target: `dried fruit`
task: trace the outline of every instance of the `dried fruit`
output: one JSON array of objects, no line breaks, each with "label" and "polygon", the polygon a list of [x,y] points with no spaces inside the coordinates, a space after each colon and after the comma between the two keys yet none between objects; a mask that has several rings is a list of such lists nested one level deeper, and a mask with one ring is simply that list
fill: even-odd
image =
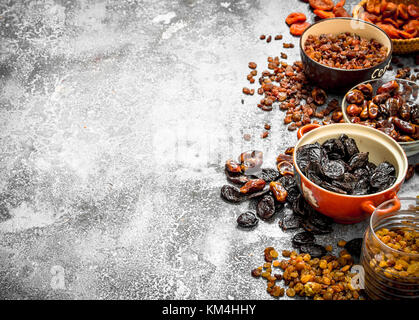
[{"label": "dried fruit", "polygon": [[299,36],[303,34],[303,33],[311,24],[307,22],[296,22],[298,23],[293,23],[290,27],[290,33],[295,36]]},{"label": "dried fruit", "polygon": [[290,14],[289,14],[285,20],[288,25],[291,25],[297,22],[305,22],[306,20],[306,16],[304,13],[298,12],[294,12]]},{"label": "dried fruit", "polygon": [[[309,35],[304,44],[304,51],[309,57],[317,62],[330,67],[345,69],[360,69],[372,67],[384,61],[387,56],[388,50],[384,45],[373,39],[365,39],[353,34],[347,33],[342,33],[337,35],[333,34]],[[332,13],[327,13],[317,10],[317,14],[331,17]]]},{"label": "dried fruit", "polygon": [[260,179],[251,179],[243,185],[240,189],[240,193],[244,194],[251,193],[258,191],[263,190],[266,184],[266,183],[264,180]]},{"label": "dried fruit", "polygon": [[312,8],[315,9],[323,10],[328,11],[332,10],[334,6],[334,4],[332,0],[309,0],[309,3]]},{"label": "dried fruit", "polygon": [[258,202],[256,212],[258,216],[262,219],[267,220],[271,218],[272,218],[275,213],[275,205],[273,197],[269,195],[266,195]]},{"label": "dried fruit", "polygon": [[237,223],[239,227],[246,228],[251,228],[255,227],[258,223],[259,221],[255,214],[253,212],[249,211],[248,211],[239,215],[239,216],[237,219]]}]

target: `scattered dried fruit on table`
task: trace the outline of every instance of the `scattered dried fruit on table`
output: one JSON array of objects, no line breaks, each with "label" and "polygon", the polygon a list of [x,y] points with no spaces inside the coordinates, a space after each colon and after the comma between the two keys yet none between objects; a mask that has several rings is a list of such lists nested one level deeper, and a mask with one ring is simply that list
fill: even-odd
[{"label": "scattered dried fruit on table", "polygon": [[295,36],[299,36],[303,34],[303,33],[311,24],[307,22],[296,22],[298,23],[293,23],[290,27],[290,33]]},{"label": "scattered dried fruit on table", "polygon": [[[282,255],[288,259],[278,260],[270,256],[268,260],[275,266],[283,270],[283,274],[275,274],[273,277],[271,268],[267,268],[262,272],[263,267],[261,266],[252,270],[251,275],[257,278],[261,277],[267,281],[267,291],[271,296],[276,298],[284,295],[284,291],[290,297],[299,296],[304,297],[310,297],[316,300],[354,300],[363,299],[360,295],[359,290],[353,287],[351,282],[354,275],[349,271],[353,264],[353,259],[350,254],[344,250],[340,252],[339,257],[331,255],[322,255],[319,257],[314,257],[309,254],[305,253],[298,254],[294,251],[283,250]],[[278,281],[283,281],[285,286],[289,286],[286,290],[278,285]],[[267,252],[273,251],[273,247],[268,247],[264,251],[266,261]]]},{"label": "scattered dried fruit on table", "polygon": [[286,20],[285,20],[288,25],[291,25],[297,22],[305,22],[306,20],[306,16],[304,13],[298,12],[292,12],[294,13],[290,13],[287,17]]},{"label": "scattered dried fruit on table", "polygon": [[271,191],[275,198],[278,202],[283,203],[286,201],[288,193],[281,183],[279,182],[272,181],[269,186]]},{"label": "scattered dried fruit on table", "polygon": [[239,227],[246,228],[251,228],[255,227],[258,223],[259,221],[255,214],[253,212],[249,211],[248,211],[239,215],[239,216],[237,219],[237,223]]},{"label": "scattered dried fruit on table", "polygon": [[329,11],[333,9],[334,5],[333,1],[331,0],[309,0],[309,3],[312,8],[315,9]]},{"label": "scattered dried fruit on table", "polygon": [[260,179],[252,179],[245,183],[240,189],[240,193],[246,194],[248,193],[252,193],[258,191],[263,190],[266,184],[266,183],[264,180]]},{"label": "scattered dried fruit on table", "polygon": [[315,15],[322,19],[334,18],[335,16],[336,15],[332,12],[323,10],[315,9],[313,12]]}]

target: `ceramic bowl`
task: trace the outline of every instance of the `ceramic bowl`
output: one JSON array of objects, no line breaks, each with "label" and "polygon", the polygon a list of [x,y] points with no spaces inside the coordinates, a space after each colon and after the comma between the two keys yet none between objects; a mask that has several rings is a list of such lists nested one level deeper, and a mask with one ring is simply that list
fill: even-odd
[{"label": "ceramic bowl", "polygon": [[[302,194],[309,204],[316,210],[323,214],[332,218],[335,222],[347,224],[356,223],[362,221],[371,215],[380,204],[390,199],[394,199],[398,202],[397,194],[405,178],[408,165],[407,157],[399,144],[389,136],[375,129],[364,126],[352,124],[341,123],[322,126],[315,124],[309,124],[300,128],[297,133],[299,140],[296,145],[293,158],[294,164],[294,173],[298,185]],[[331,138],[337,138],[343,133],[354,139],[358,147],[361,152],[369,152],[369,160],[375,164],[387,161],[394,165],[396,170],[397,178],[394,184],[389,188],[381,192],[367,195],[349,195],[339,194],[325,189],[311,181],[302,173],[296,161],[296,156],[299,147],[317,142],[322,143]],[[397,208],[391,208],[391,210],[397,210]]]},{"label": "ceramic bowl", "polygon": [[[300,52],[306,76],[313,82],[324,89],[330,91],[342,92],[356,84],[368,80],[381,78],[390,65],[392,53],[392,44],[391,40],[385,32],[373,24],[362,20],[350,18],[332,18],[322,20],[312,25],[305,30],[300,39]],[[319,63],[309,57],[304,50],[304,43],[309,35],[316,35],[332,33],[338,34],[348,32],[356,34],[363,38],[370,39],[374,39],[384,45],[388,48],[388,53],[384,61],[374,66],[368,68],[352,70],[341,69],[327,66]]]},{"label": "ceramic bowl", "polygon": [[[415,141],[409,142],[398,142],[402,147],[408,157],[412,156],[419,153],[419,140]],[[370,83],[372,85],[374,92],[383,84],[388,81],[381,79],[371,80],[363,82],[362,84]],[[346,93],[342,101],[342,111],[344,120],[348,123],[351,123],[350,118],[346,111],[348,104],[346,100]],[[412,86],[415,90],[419,91],[419,87],[418,84],[412,81],[408,80],[399,79],[395,79],[399,84],[401,86],[405,84]],[[419,93],[415,100],[419,104]],[[350,89],[348,92],[356,88],[356,87],[361,84],[357,84],[357,85]]]}]

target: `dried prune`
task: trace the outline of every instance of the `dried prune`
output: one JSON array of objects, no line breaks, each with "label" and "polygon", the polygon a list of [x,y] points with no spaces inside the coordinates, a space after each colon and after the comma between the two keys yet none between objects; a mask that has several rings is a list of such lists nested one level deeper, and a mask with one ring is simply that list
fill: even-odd
[{"label": "dried prune", "polygon": [[274,196],[274,197],[278,202],[283,203],[286,201],[288,193],[284,187],[282,186],[280,182],[276,182],[272,181],[269,186],[271,191]]},{"label": "dried prune", "polygon": [[346,191],[334,186],[330,183],[326,181],[321,181],[323,182],[319,185],[322,187],[330,191],[337,193],[343,194],[347,194],[347,192]]},{"label": "dried prune", "polygon": [[239,215],[239,216],[237,219],[237,223],[239,227],[246,228],[252,228],[256,226],[258,224],[259,220],[253,212],[249,211],[248,211]]},{"label": "dried prune", "polygon": [[285,214],[279,221],[278,223],[282,230],[286,231],[287,230],[296,229],[300,227],[302,221],[300,217],[293,214]]},{"label": "dried prune", "polygon": [[396,173],[396,171],[393,165],[387,161],[385,161],[381,163],[376,167],[375,171],[381,171],[385,173],[387,175],[395,175]]},{"label": "dried prune", "polygon": [[345,174],[345,167],[341,162],[333,160],[331,160],[323,165],[322,168],[324,175],[329,178],[333,180],[341,180],[343,177],[344,172]]},{"label": "dried prune", "polygon": [[297,233],[292,239],[292,244],[297,247],[301,246],[302,245],[311,244],[315,242],[315,238],[314,234],[310,232],[305,231],[303,232]]},{"label": "dried prune", "polygon": [[240,192],[244,194],[252,193],[254,192],[263,190],[266,184],[266,183],[264,180],[260,179],[252,179],[247,182],[240,188]]},{"label": "dried prune", "polygon": [[323,257],[327,253],[326,249],[322,246],[318,244],[313,244],[315,243],[311,244],[307,244],[301,245],[299,249],[301,253],[306,253],[310,254],[311,258],[319,258]]},{"label": "dried prune", "polygon": [[355,195],[365,195],[369,193],[370,186],[368,177],[366,177],[361,179],[355,183],[352,194]]},{"label": "dried prune", "polygon": [[353,138],[349,138],[345,140],[343,144],[344,144],[345,149],[347,157],[350,158],[354,155],[360,152],[359,151],[359,150],[354,139]]},{"label": "dried prune", "polygon": [[350,159],[348,163],[352,170],[356,170],[356,169],[364,167],[367,163],[368,161],[369,153],[367,152],[359,152],[361,153],[354,154]]},{"label": "dried prune", "polygon": [[353,184],[351,183],[340,181],[335,180],[331,182],[332,186],[336,187],[347,192],[348,194],[352,193],[353,189]]},{"label": "dried prune", "polygon": [[302,171],[304,171],[309,163],[310,162],[317,162],[321,164],[321,163],[326,162],[328,158],[326,153],[319,143],[315,142],[317,143],[311,144],[309,144],[301,146],[298,150],[296,160],[299,167]]},{"label": "dried prune", "polygon": [[292,206],[293,214],[294,214],[303,218],[307,217],[309,213],[308,206],[307,208],[308,205],[303,197],[303,196],[300,195],[293,203]]},{"label": "dried prune", "polygon": [[295,180],[294,177],[287,175],[280,178],[279,181],[284,188],[285,188],[285,190],[289,191],[290,189],[297,188],[297,185]]},{"label": "dried prune", "polygon": [[363,239],[361,238],[356,238],[347,242],[344,247],[350,254],[354,256],[359,258],[361,254],[362,245]]},{"label": "dried prune", "polygon": [[331,226],[333,222],[334,221],[330,218],[322,214],[310,207],[309,213],[307,221],[314,226],[320,229],[321,229],[322,234],[332,232],[332,230]]},{"label": "dried prune", "polygon": [[276,169],[270,168],[263,168],[259,174],[257,174],[257,177],[264,180],[264,181],[269,182],[277,180],[281,175],[280,174]]},{"label": "dried prune", "polygon": [[222,198],[229,202],[236,203],[242,202],[242,201],[246,200],[246,198],[244,194],[240,193],[240,190],[237,188],[233,186],[229,185],[224,185],[221,189],[221,194]]},{"label": "dried prune", "polygon": [[275,213],[275,204],[274,199],[271,195],[266,195],[258,202],[256,210],[257,215],[262,219],[267,220],[273,217]]},{"label": "dried prune", "polygon": [[370,179],[370,183],[373,188],[377,189],[378,192],[382,191],[387,189],[393,185],[396,179],[394,176],[388,176],[384,171],[380,171],[376,170],[374,174],[371,175]]},{"label": "dried prune", "polygon": [[328,155],[328,158],[332,160],[341,159],[345,157],[345,149],[344,145],[340,139],[327,139],[322,145],[322,146]]},{"label": "dried prune", "polygon": [[233,183],[237,184],[242,185],[249,181],[249,177],[243,174],[234,174],[230,172],[227,170],[225,170],[225,173],[228,180]]}]

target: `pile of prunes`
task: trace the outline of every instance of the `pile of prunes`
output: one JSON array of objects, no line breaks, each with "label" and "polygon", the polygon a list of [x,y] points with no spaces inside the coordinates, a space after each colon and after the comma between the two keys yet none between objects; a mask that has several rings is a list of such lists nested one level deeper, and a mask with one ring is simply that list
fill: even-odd
[{"label": "pile of prunes", "polygon": [[396,171],[394,166],[390,163],[386,161],[379,164],[378,166],[369,161],[369,152],[360,152],[354,139],[343,134],[338,138],[327,139],[322,145],[318,143],[303,145],[297,150],[296,158],[297,164],[300,169],[308,179],[323,188],[336,193],[351,195],[364,195],[371,194],[383,191],[391,187],[396,182]]},{"label": "pile of prunes", "polygon": [[[227,178],[233,185],[224,185],[221,189],[221,198],[230,203],[239,203],[250,200],[249,210],[239,215],[236,222],[240,228],[255,228],[258,224],[260,219],[266,221],[271,221],[279,216],[279,225],[282,230],[290,230],[302,227],[311,234],[327,234],[332,232],[333,220],[314,210],[305,200],[301,194],[293,175],[293,165],[292,160],[293,148],[288,148],[287,153],[281,154],[277,157],[277,168],[261,168],[263,161],[263,154],[259,151],[250,151],[241,154],[238,162],[230,159],[226,162],[225,173]],[[316,247],[309,246],[309,250],[320,250]]]}]

